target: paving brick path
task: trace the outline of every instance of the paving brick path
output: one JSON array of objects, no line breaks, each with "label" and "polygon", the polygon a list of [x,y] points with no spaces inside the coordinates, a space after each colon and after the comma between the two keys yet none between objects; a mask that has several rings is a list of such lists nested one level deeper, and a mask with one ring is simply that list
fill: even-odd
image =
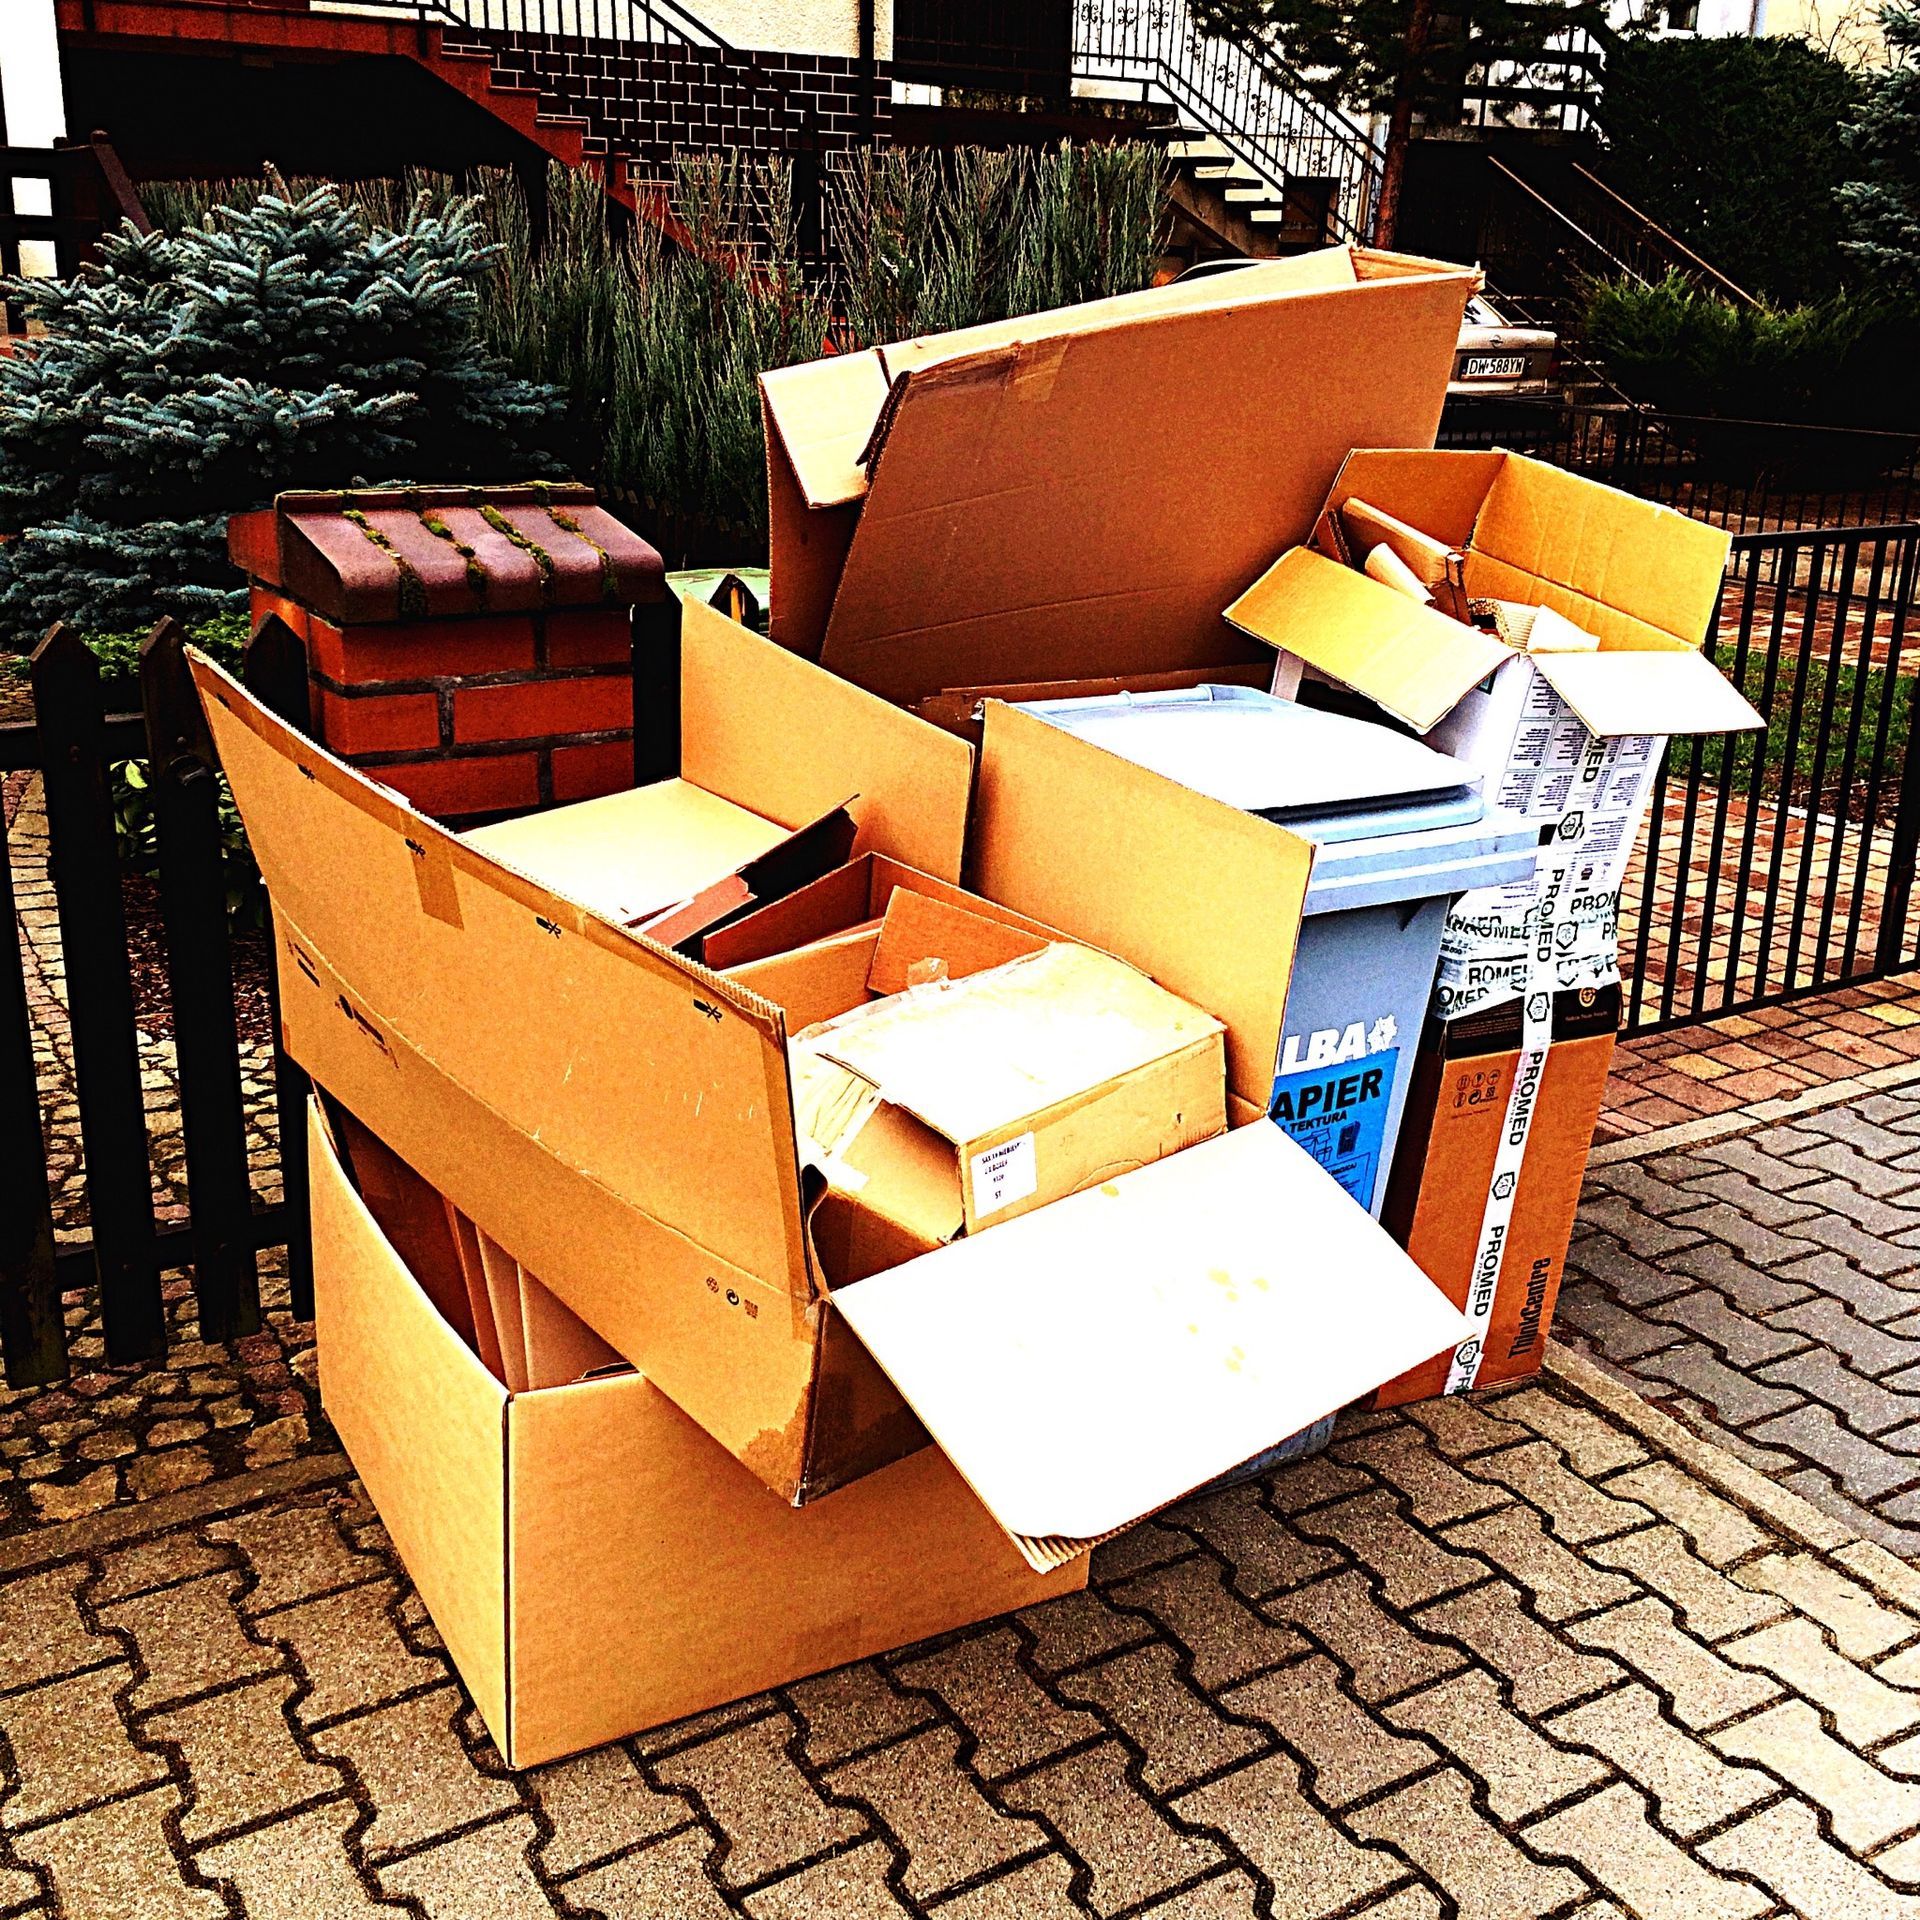
[{"label": "paving brick path", "polygon": [[1666,1149],[1657,1136],[1629,1156],[1593,1168],[1561,1300],[1559,1327],[1696,1428],[1897,1553],[1920,1559],[1920,1087],[1909,1087]]},{"label": "paving brick path", "polygon": [[334,1920],[399,1909],[441,1920],[600,1914],[611,1920],[1105,1916],[1656,1916],[1660,1920],[1795,1913],[1822,1920],[1918,1914],[1920,1799],[1920,1581],[1887,1556],[1581,1374],[1492,1399],[1347,1420],[1333,1454],[1182,1508],[1101,1551],[1092,1594],[792,1687],[522,1778],[501,1769],[343,1461],[308,1458],[0,1543],[0,1913],[96,1920]]},{"label": "paving brick path", "polygon": [[1775,1006],[1624,1040],[1617,1048],[1596,1139],[1606,1142],[1748,1107],[1771,1119],[1818,1088],[1822,1097],[1861,1097],[1907,1078],[1920,1078],[1920,974],[1870,981]]}]

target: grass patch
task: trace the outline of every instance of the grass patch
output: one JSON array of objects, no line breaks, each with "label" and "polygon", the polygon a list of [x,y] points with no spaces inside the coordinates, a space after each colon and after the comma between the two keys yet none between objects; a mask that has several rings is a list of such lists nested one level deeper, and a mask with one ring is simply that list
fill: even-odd
[{"label": "grass patch", "polygon": [[[1829,663],[1820,657],[1806,660],[1802,681],[1797,657],[1783,650],[1768,697],[1765,648],[1751,649],[1742,668],[1735,644],[1716,645],[1715,662],[1768,719],[1766,732],[1707,737],[1697,744],[1702,778],[1752,792],[1759,767],[1758,795],[1768,800],[1783,796],[1792,804],[1837,803],[1848,739],[1858,717],[1851,784],[1858,789],[1868,773],[1884,725],[1886,741],[1881,803],[1887,807],[1895,796],[1913,722],[1915,678],[1911,673],[1889,674],[1885,667]],[[1694,764],[1691,746],[1677,741],[1668,756],[1673,773],[1683,776]],[[1821,714],[1831,696],[1825,755],[1819,755]],[[1792,725],[1796,704],[1800,717],[1797,729]]]}]

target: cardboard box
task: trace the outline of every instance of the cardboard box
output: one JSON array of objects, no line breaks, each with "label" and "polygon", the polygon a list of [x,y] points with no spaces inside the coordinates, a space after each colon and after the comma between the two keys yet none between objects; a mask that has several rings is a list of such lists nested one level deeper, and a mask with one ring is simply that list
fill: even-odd
[{"label": "cardboard box", "polygon": [[[811,1225],[828,1279],[839,1286],[898,1261],[904,1248],[923,1252],[1027,1212],[1226,1131],[1222,1025],[1108,954],[1007,927],[995,920],[899,887],[874,927],[827,939],[798,954],[734,970],[733,979],[766,988],[777,969],[787,1007],[809,964],[821,985],[811,996],[827,1015],[789,1042],[792,1084],[802,1160],[825,1176],[831,1190]],[[857,1242],[872,1222],[890,1259],[829,1254],[822,1216],[841,1215]]]},{"label": "cardboard box", "polygon": [[552,1311],[526,1323],[533,1384],[511,1389],[469,1346],[446,1308],[461,1293],[456,1245],[442,1198],[362,1130],[353,1130],[352,1180],[316,1108],[310,1123],[315,1297],[322,1402],[507,1764],[522,1768],[1081,1587],[1087,1574],[1084,1556],[1044,1575],[1027,1568],[945,1458],[927,1448],[802,1511],[785,1508],[639,1373],[578,1378],[596,1349],[541,1355],[536,1320],[564,1327]]},{"label": "cardboard box", "polygon": [[[774,1491],[797,1504],[868,1473],[930,1433],[1036,1565],[1049,1565],[1168,1503],[1461,1336],[1459,1316],[1338,1186],[1275,1128],[1249,1126],[839,1289],[810,1243],[782,1007],[502,866],[292,735],[207,661],[194,662],[217,743],[274,904],[288,1049],[315,1078]],[[1119,956],[1225,1023],[1229,1084],[1242,1112],[1263,1117],[1311,853],[1305,842],[1007,709],[989,714],[979,855],[1015,911]],[[779,791],[873,790],[846,774],[857,730],[880,722],[964,754],[963,744],[691,606],[688,658],[708,617],[744,666],[712,726],[745,704],[751,664],[770,654],[814,708],[807,726],[752,719]],[[705,784],[776,820],[743,761],[739,785]]]},{"label": "cardboard box", "polygon": [[1248,269],[779,370],[762,377],[769,459],[773,638],[903,705],[953,690],[1148,675],[1263,658],[1220,626],[1219,612],[1286,545],[1306,538],[1342,459],[1353,446],[1432,444],[1473,271],[1429,261],[1341,246]]},{"label": "cardboard box", "polygon": [[[1601,988],[1616,982],[1615,898],[1646,814],[1668,735],[1749,731],[1763,719],[1701,650],[1716,606],[1730,540],[1724,531],[1533,460],[1502,452],[1358,451],[1345,461],[1329,495],[1315,546],[1291,549],[1227,610],[1229,622],[1279,648],[1295,664],[1364,695],[1440,749],[1480,769],[1490,804],[1534,821],[1563,849],[1551,986]],[[1526,987],[1540,891],[1527,882],[1464,894],[1451,915],[1439,978],[1447,1009],[1455,1014],[1517,996]],[[1357,560],[1356,513],[1372,533],[1401,528],[1397,543],[1456,600],[1497,608],[1503,638],[1411,598],[1332,555]]]},{"label": "cardboard box", "polygon": [[1509,1125],[1514,1078],[1523,1065],[1519,1011],[1514,1004],[1457,1021],[1429,1021],[1418,1053],[1382,1220],[1453,1303],[1468,1310],[1490,1284],[1494,1292],[1477,1353],[1438,1356],[1379,1388],[1373,1402],[1382,1407],[1441,1395],[1457,1362],[1479,1388],[1523,1377],[1541,1366],[1576,1214],[1592,1135],[1603,1101],[1619,1015],[1618,988],[1557,997],[1552,1040],[1539,1072],[1512,1207],[1496,1266],[1478,1259],[1484,1200],[1493,1179],[1502,1128]]}]

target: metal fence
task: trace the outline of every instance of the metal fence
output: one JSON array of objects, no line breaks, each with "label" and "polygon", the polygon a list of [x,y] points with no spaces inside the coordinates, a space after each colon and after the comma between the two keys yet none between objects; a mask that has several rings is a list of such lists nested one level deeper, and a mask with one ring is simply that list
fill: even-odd
[{"label": "metal fence", "polygon": [[[0,1352],[9,1386],[43,1383],[68,1372],[61,1294],[97,1288],[109,1362],[152,1361],[166,1348],[161,1272],[191,1265],[201,1334],[208,1341],[240,1337],[259,1328],[258,1248],[288,1241],[294,1311],[311,1313],[305,1257],[304,1075],[275,1052],[274,1074],[283,1156],[281,1202],[257,1207],[249,1169],[216,764],[184,658],[180,628],[166,621],[149,637],[141,661],[139,713],[107,713],[98,662],[75,631],[56,627],[32,657],[33,722],[0,727],[0,771],[39,770],[43,780],[86,1190],[87,1242],[57,1248],[22,952],[16,937],[0,957],[0,1311]],[[115,761],[144,760],[153,812],[190,1224],[161,1226],[156,1217],[132,971],[110,776]],[[262,699],[300,726],[307,725],[307,668],[297,639],[271,621],[248,652],[247,679]],[[13,924],[15,899],[10,837],[0,828],[0,904]]]},{"label": "metal fence", "polygon": [[1644,1032],[1920,966],[1912,883],[1920,835],[1920,756],[1909,748],[1914,715],[1916,587],[1920,585],[1920,524],[1736,537],[1716,620],[1714,643],[1720,664],[1770,722],[1766,733],[1673,741],[1656,787],[1645,843],[1621,895],[1621,948],[1627,983],[1625,1032]]},{"label": "metal fence", "polygon": [[1449,448],[1500,447],[1518,450],[1742,534],[1820,527],[1877,527],[1920,518],[1920,430],[1888,431],[1674,414],[1628,405],[1566,405],[1556,399],[1456,400],[1448,402],[1438,443]]}]

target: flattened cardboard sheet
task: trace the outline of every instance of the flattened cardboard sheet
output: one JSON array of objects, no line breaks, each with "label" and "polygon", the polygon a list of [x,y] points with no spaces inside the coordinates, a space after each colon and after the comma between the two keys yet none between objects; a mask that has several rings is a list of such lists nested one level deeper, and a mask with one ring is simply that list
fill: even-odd
[{"label": "flattened cardboard sheet", "polygon": [[733,874],[788,839],[788,830],[683,779],[673,779],[469,830],[461,837],[518,872],[573,899],[621,925],[638,925]]},{"label": "flattened cardboard sheet", "polygon": [[865,496],[856,506],[842,452],[853,434],[825,435],[813,421],[831,378],[844,382],[847,405],[866,405],[871,376],[819,375],[764,387],[774,446],[787,448],[786,408],[806,414],[791,440],[834,453],[773,461],[774,638],[902,705],[957,686],[1153,673],[1257,655],[1224,643],[1217,612],[1285,545],[1306,537],[1344,453],[1355,444],[1429,445],[1436,429],[1472,272],[1336,249],[1230,275],[880,351],[894,384],[871,429]]},{"label": "flattened cardboard sheet", "polygon": [[1225,611],[1227,622],[1362,694],[1420,734],[1431,730],[1471,689],[1513,655],[1498,638],[1416,602],[1376,580],[1306,547],[1290,549]]},{"label": "flattened cardboard sheet", "polygon": [[957,1467],[1036,1569],[1056,1564],[1162,1506],[1463,1337],[1466,1320],[1324,1171],[1275,1126],[1256,1123],[838,1291],[836,1305]]},{"label": "flattened cardboard sheet", "polygon": [[1542,653],[1530,655],[1534,667],[1596,737],[1607,738],[1657,734],[1684,735],[1747,731],[1764,725],[1763,717],[1704,654],[1693,651],[1610,651],[1587,653]]}]

